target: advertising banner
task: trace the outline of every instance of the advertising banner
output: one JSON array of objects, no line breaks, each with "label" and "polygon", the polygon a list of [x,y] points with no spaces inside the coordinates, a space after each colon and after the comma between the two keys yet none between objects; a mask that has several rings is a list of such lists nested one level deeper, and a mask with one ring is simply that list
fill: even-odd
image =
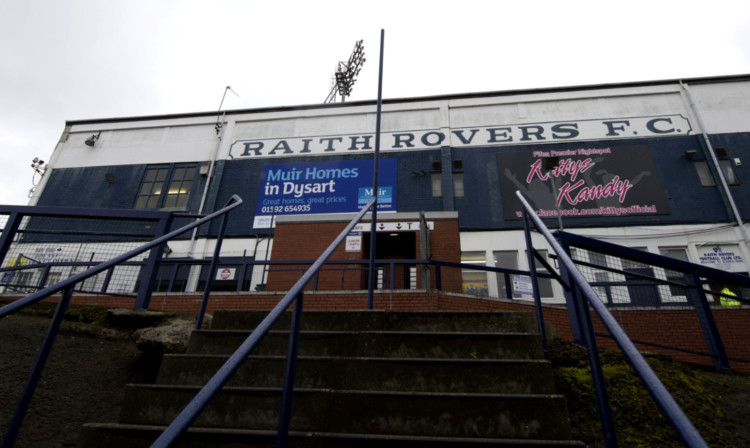
[{"label": "advertising banner", "polygon": [[669,214],[668,203],[648,147],[644,146],[613,147],[594,147],[565,150],[523,151],[497,153],[505,220],[522,218],[520,203],[515,195],[515,190],[520,190],[539,216],[544,218],[557,217],[604,217]]},{"label": "advertising banner", "polygon": [[[328,162],[266,165],[263,172],[253,228],[267,228],[272,225],[273,217],[283,215],[347,213],[357,212],[372,198],[373,160],[356,160]],[[381,159],[379,167],[378,190],[378,211],[396,211],[396,159]]]}]

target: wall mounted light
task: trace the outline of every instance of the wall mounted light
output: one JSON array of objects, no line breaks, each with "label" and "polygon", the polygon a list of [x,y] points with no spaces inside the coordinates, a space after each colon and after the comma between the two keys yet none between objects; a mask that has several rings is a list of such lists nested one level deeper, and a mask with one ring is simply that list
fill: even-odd
[{"label": "wall mounted light", "polygon": [[92,136],[85,140],[85,144],[90,147],[94,147],[96,142],[99,139],[101,132],[100,130],[98,134],[96,134],[92,135]]},{"label": "wall mounted light", "polygon": [[116,181],[115,176],[113,173],[106,173],[105,176],[105,180],[110,183],[114,183]]},{"label": "wall mounted light", "polygon": [[412,175],[416,177],[417,176],[423,176],[427,173],[426,172],[425,170],[414,170],[413,172],[412,170]]},{"label": "wall mounted light", "polygon": [[684,151],[683,156],[685,159],[690,161],[693,160],[693,159],[697,152],[698,151],[693,149],[694,150],[688,150]]}]

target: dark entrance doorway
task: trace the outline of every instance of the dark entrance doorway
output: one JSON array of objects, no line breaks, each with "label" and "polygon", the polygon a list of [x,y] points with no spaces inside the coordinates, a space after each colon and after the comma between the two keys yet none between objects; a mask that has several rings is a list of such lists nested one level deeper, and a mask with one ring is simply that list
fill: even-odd
[{"label": "dark entrance doorway", "polygon": [[[417,232],[406,232],[388,233],[377,233],[375,260],[411,260],[416,259],[417,247]],[[391,268],[391,264],[376,264],[377,276],[376,288],[390,289],[392,284],[392,289],[412,289],[416,287],[416,265],[397,263]],[[363,259],[370,259],[370,232],[363,233]],[[363,290],[367,288],[367,271],[364,271],[362,281]]]}]

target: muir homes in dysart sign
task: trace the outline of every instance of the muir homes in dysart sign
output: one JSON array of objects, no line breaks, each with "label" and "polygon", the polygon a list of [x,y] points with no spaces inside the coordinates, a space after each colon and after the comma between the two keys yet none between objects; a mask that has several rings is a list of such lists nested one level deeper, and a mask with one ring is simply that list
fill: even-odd
[{"label": "muir homes in dysart sign", "polygon": [[[381,151],[406,151],[439,148],[443,146],[463,147],[512,145],[658,137],[688,135],[692,130],[688,119],[680,115],[655,116],[539,123],[456,128],[446,131],[434,129],[388,132],[381,133]],[[373,151],[375,138],[373,133],[315,136],[286,137],[250,140],[239,140],[232,143],[229,157],[238,158],[278,157],[340,154]]]}]

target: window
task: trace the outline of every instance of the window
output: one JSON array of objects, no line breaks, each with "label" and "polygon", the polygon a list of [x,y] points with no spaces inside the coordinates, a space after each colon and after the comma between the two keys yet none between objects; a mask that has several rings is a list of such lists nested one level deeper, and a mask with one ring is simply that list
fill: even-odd
[{"label": "window", "polygon": [[[728,158],[725,148],[715,148],[714,152],[716,156],[723,175],[728,185],[732,186],[739,185],[739,181],[734,172],[732,160]],[[708,163],[704,160],[695,161],[695,167],[702,185],[711,187],[716,185],[709,169]]]},{"label": "window", "polygon": [[453,173],[454,193],[454,197],[464,197],[464,173]]},{"label": "window", "polygon": [[[537,277],[540,295],[542,297],[553,297],[552,279],[538,276]],[[546,274],[550,272],[534,257],[534,265],[536,269],[537,274]],[[536,250],[544,259],[547,259],[547,250]]]},{"label": "window", "polygon": [[[659,248],[661,255],[683,261],[689,261],[685,248]],[[686,283],[688,279],[687,275],[681,272],[669,270],[665,270],[666,277],[670,281],[681,283]],[[669,291],[672,296],[686,296],[686,289],[683,287],[675,285],[669,285]]]},{"label": "window", "polygon": [[[463,293],[488,296],[487,271],[481,271],[471,270],[467,268],[462,268],[462,289]],[[473,252],[461,252],[461,263],[482,265],[486,265],[486,256],[484,251],[475,251]]]},{"label": "window", "polygon": [[[653,267],[635,260],[622,259],[622,266],[625,273],[625,281],[629,283],[627,287],[631,305],[638,306],[658,306],[660,303],[660,295],[656,284],[650,279],[655,277]],[[643,247],[633,247],[633,249],[648,252],[647,248]]]},{"label": "window", "polygon": [[442,197],[442,188],[441,184],[442,180],[441,181],[442,174],[438,172],[439,173],[433,173],[431,174],[432,180],[432,196],[435,197]]},{"label": "window", "polygon": [[705,161],[695,161],[695,167],[697,172],[702,186],[707,186],[711,187],[716,185]]},{"label": "window", "polygon": [[196,165],[171,167],[165,166],[147,168],[135,203],[135,208],[140,209],[168,208],[175,209],[186,209],[196,173]]},{"label": "window", "polygon": [[462,160],[458,159],[452,162],[452,169],[454,192],[454,197],[464,197],[464,179],[463,164]]},{"label": "window", "polygon": [[728,185],[739,185],[739,182],[734,172],[733,167],[732,161],[728,159],[719,159],[719,165],[721,169],[726,181]]},{"label": "window", "polygon": [[[518,269],[517,251],[494,251],[493,253],[495,265],[496,268]],[[522,296],[521,294],[514,294],[510,297],[508,295],[508,290],[506,286],[506,273],[496,273],[496,277],[498,290],[498,294],[500,298],[510,298],[513,297],[518,298]],[[510,276],[509,280],[512,288],[512,276],[508,274]]]},{"label": "window", "polygon": [[[588,254],[590,263],[605,268],[609,267],[607,257],[604,253],[589,251]],[[599,297],[604,303],[612,303],[612,293],[609,285],[597,285],[593,287]],[[597,283],[606,283],[610,282],[610,278],[609,271],[601,269],[593,268],[594,280]]]}]

